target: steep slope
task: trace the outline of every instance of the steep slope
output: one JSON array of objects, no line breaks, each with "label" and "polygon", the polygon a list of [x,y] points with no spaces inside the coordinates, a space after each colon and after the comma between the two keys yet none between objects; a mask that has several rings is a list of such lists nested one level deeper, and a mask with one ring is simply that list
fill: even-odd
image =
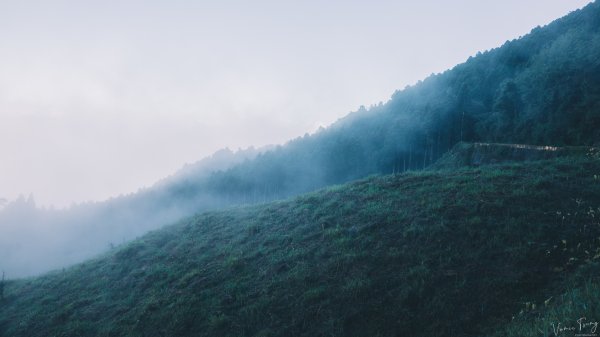
[{"label": "steep slope", "polygon": [[[11,230],[1,234],[7,244],[0,251],[0,267],[12,263],[10,275],[18,274],[12,267],[24,266],[26,262],[36,267],[20,271],[22,276],[39,272],[42,265],[55,267],[80,260],[86,247],[95,247],[94,253],[132,238],[169,221],[199,211],[279,199],[362,178],[374,174],[385,174],[425,168],[460,141],[481,142],[519,143],[556,146],[568,145],[575,146],[599,144],[600,138],[600,3],[595,2],[519,39],[507,42],[501,47],[482,53],[441,74],[432,75],[423,81],[394,93],[388,102],[353,112],[326,129],[291,141],[249,160],[207,175],[189,174],[183,179],[170,180],[158,189],[116,199],[97,205],[85,205],[66,212],[29,209],[26,215],[5,221],[0,217],[0,229],[4,223],[26,227],[48,229],[48,220],[59,228],[65,223],[78,223],[81,235],[71,241],[48,230],[43,231],[54,250],[42,249],[34,257],[23,254],[35,248],[19,250],[14,247],[27,247],[28,241],[20,243]],[[36,258],[45,263],[34,264]],[[63,251],[55,247],[70,247]],[[94,243],[85,238],[96,238]]]},{"label": "steep slope", "polygon": [[[590,282],[597,288],[600,252],[600,160],[584,155],[548,160],[376,177],[298,197],[291,200],[202,214],[149,234],[92,261],[38,278],[8,282],[0,309],[0,335],[13,336],[398,336],[479,336],[522,327],[510,327],[511,318],[537,302],[539,308],[549,297],[559,298],[570,287],[581,287]],[[598,306],[598,299],[585,296],[581,299],[587,307]]]}]

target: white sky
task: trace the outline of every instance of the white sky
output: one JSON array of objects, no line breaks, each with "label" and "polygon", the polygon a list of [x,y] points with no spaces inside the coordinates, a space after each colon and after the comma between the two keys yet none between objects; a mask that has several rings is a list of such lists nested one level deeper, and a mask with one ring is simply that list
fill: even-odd
[{"label": "white sky", "polygon": [[188,1],[181,0],[59,1],[0,0],[0,197],[14,199],[20,194],[33,193],[38,205],[65,207],[74,201],[99,200],[138,189],[178,170],[185,162],[193,162],[221,148],[280,143],[328,125],[356,108],[388,100],[393,91],[460,63],[478,51],[488,50],[585,5],[589,0],[529,0],[381,1],[254,0]]}]

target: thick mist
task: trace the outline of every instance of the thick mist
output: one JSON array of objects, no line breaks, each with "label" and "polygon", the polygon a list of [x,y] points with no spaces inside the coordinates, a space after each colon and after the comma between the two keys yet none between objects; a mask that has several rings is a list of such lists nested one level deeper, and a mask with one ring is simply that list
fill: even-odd
[{"label": "thick mist", "polygon": [[184,191],[191,181],[204,181],[213,173],[254,158],[261,152],[269,148],[256,149],[251,148],[233,153],[229,149],[222,150],[194,164],[187,165],[173,175],[161,180],[152,187],[128,195],[116,197],[103,202],[88,203],[75,205],[67,209],[50,209],[36,207],[33,196],[19,198],[11,202],[5,201],[0,213],[0,269],[4,270],[9,278],[31,276],[80,262],[104,252],[147,232],[202,210],[220,207],[227,204],[226,200],[219,196],[212,196],[195,190],[192,196]]},{"label": "thick mist", "polygon": [[548,145],[600,145],[600,61],[597,56],[600,52],[600,3],[596,2],[547,26],[533,29],[529,35],[478,55],[441,74],[435,74],[416,84],[394,93],[388,102],[361,108],[339,120],[329,127],[290,141],[283,145],[259,150],[251,149],[233,154],[225,150],[198,164],[187,167],[149,189],[103,202],[78,205],[66,210],[36,209],[33,198],[21,198],[5,205],[0,214],[0,266],[10,278],[32,275],[84,260],[147,232],[197,212],[234,205],[258,203],[283,198],[376,174],[394,174],[426,168],[459,142],[491,142]]}]

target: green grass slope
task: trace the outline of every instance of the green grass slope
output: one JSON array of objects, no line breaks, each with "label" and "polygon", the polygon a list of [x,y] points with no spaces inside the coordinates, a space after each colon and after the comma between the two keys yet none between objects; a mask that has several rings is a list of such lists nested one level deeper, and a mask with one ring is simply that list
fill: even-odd
[{"label": "green grass slope", "polygon": [[202,214],[150,234],[92,261],[38,278],[7,282],[0,308],[0,336],[483,336],[537,336],[552,330],[549,322],[557,319],[566,322],[577,316],[598,314],[600,262],[600,160],[584,155],[537,161],[376,177],[320,191],[287,201]]}]

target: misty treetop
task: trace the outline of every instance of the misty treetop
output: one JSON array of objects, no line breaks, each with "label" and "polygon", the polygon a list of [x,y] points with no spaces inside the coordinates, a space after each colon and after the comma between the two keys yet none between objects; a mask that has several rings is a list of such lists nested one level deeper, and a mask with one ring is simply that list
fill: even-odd
[{"label": "misty treetop", "polygon": [[600,3],[595,2],[543,28],[537,27],[528,35],[520,39],[507,42],[501,47],[482,53],[441,74],[432,75],[423,81],[395,93],[387,103],[359,109],[328,128],[312,135],[296,139],[250,162],[213,175],[209,181],[214,193],[227,193],[241,197],[245,194],[262,190],[274,197],[306,191],[318,187],[348,181],[371,174],[382,174],[426,167],[460,141],[479,142],[521,143],[543,145],[600,145],[600,31]]}]

